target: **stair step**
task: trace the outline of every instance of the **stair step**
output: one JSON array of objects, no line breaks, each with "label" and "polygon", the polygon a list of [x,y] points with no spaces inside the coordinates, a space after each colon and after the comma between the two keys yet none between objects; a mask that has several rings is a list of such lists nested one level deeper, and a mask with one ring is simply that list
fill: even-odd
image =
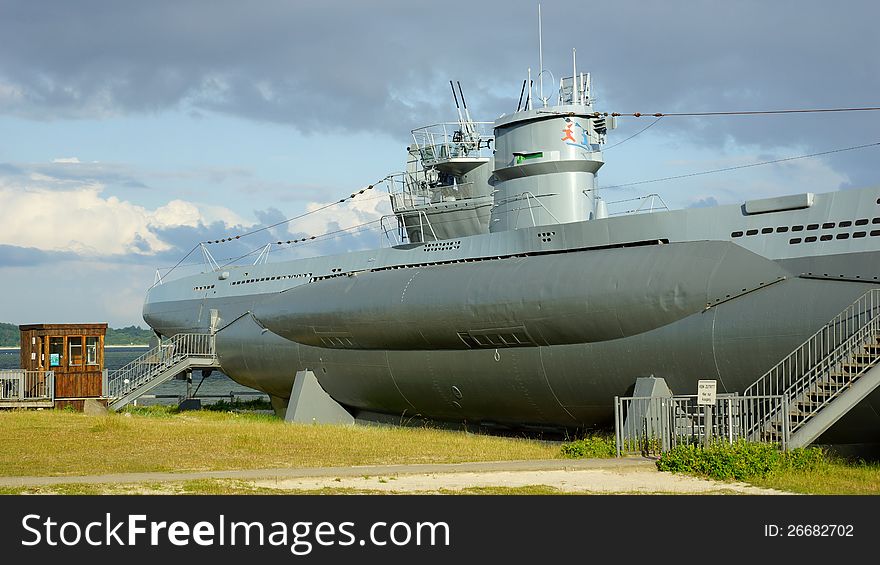
[{"label": "stair step", "polygon": [[868,365],[872,364],[877,361],[878,357],[877,355],[861,354],[856,354],[854,357],[854,361],[857,363],[862,363]]},{"label": "stair step", "polygon": [[846,372],[852,373],[853,372],[861,372],[864,368],[869,366],[869,363],[862,363],[853,361],[853,362],[846,363],[841,365],[841,368]]}]

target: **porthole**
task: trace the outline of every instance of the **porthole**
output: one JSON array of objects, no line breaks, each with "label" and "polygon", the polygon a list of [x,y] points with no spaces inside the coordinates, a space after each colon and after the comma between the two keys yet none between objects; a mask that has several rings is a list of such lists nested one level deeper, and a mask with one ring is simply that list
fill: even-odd
[{"label": "porthole", "polygon": [[804,241],[807,243],[811,243],[817,241],[817,237],[815,236],[809,236],[804,239]]},{"label": "porthole", "polygon": [[869,223],[869,220],[867,219],[859,219],[855,221],[855,225],[858,226],[860,226],[865,225]]},{"label": "porthole", "polygon": [[742,237],[743,236],[743,232],[741,231],[736,231],[731,233],[731,237],[734,238]]},{"label": "porthole", "polygon": [[805,228],[808,230],[816,230],[819,228],[819,224],[810,224]]},{"label": "porthole", "polygon": [[849,233],[839,233],[838,235],[837,233],[836,239],[841,240],[850,238],[849,237]]},{"label": "porthole", "polygon": [[866,232],[862,231],[858,231],[858,232],[853,233],[853,238],[863,238],[867,235]]},{"label": "porthole", "polygon": [[820,241],[827,241],[833,239],[833,236],[830,234],[825,234],[820,237]]},{"label": "porthole", "polygon": [[822,224],[822,228],[825,229],[830,229],[835,227],[835,223],[833,222],[827,222]]},{"label": "porthole", "polygon": [[802,225],[794,225],[796,226],[792,226],[791,230],[794,231],[802,231],[804,230],[804,226]]},{"label": "porthole", "polygon": [[781,226],[776,228],[776,232],[779,233],[783,233],[788,232],[789,228],[788,226]]},{"label": "porthole", "polygon": [[755,235],[759,232],[758,231],[757,229],[751,229],[746,231],[746,235],[749,236]]},{"label": "porthole", "polygon": [[802,240],[801,238],[793,238],[789,240],[790,245],[791,244],[799,244],[803,241]]},{"label": "porthole", "polygon": [[852,225],[852,221],[841,221],[838,227],[843,228],[849,227]]},{"label": "porthole", "polygon": [[773,232],[774,231],[773,228],[765,227],[766,228],[762,228],[761,233],[764,234],[768,234]]}]

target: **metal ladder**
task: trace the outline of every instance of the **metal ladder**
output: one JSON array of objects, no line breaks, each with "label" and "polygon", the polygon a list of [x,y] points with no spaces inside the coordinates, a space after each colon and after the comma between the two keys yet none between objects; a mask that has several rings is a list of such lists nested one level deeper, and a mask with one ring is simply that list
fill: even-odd
[{"label": "metal ladder", "polygon": [[107,395],[110,401],[109,409],[118,410],[152,389],[186,371],[195,368],[219,368],[215,345],[215,336],[211,334],[200,334],[189,333],[175,335],[121,368],[109,374],[108,378]]},{"label": "metal ladder", "polygon": [[748,437],[753,440],[782,443],[784,429],[789,433],[787,448],[803,447],[814,441],[845,414],[880,385],[880,289],[872,289],[864,294],[744,391],[743,396],[783,395],[782,407],[772,411],[749,431]]}]

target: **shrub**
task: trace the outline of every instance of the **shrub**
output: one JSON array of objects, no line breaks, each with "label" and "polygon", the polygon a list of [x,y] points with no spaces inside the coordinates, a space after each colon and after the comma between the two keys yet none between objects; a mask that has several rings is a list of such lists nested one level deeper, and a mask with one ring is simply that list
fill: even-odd
[{"label": "shrub", "polygon": [[597,436],[589,436],[584,438],[563,444],[561,448],[562,456],[568,458],[610,458],[616,456],[616,446],[613,438]]},{"label": "shrub", "polygon": [[819,448],[798,449],[787,452],[780,452],[772,444],[752,443],[740,440],[731,444],[718,442],[706,447],[695,445],[679,445],[663,454],[657,462],[657,466],[660,471],[695,474],[723,480],[728,479],[742,480],[765,477],[782,469],[810,470],[824,463],[827,459],[825,453]]}]

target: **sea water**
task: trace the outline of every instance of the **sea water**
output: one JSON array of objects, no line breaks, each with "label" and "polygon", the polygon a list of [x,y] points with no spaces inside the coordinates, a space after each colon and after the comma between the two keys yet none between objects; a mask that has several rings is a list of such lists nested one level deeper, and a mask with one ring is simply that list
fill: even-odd
[{"label": "sea water", "polygon": [[[221,372],[215,369],[203,381],[201,370],[195,369],[192,374],[192,388],[197,398],[201,398],[203,403],[211,403],[221,400],[228,400],[232,397],[242,400],[262,399],[268,401],[268,396],[237,383]],[[165,405],[177,404],[180,398],[186,395],[187,383],[183,380],[172,379],[149,391],[145,396],[138,400],[138,405],[166,404]],[[105,351],[105,367],[111,373],[149,351],[147,347],[107,347]],[[0,353],[0,369],[20,369],[20,349],[2,349]],[[148,398],[152,395],[158,398]]]}]

